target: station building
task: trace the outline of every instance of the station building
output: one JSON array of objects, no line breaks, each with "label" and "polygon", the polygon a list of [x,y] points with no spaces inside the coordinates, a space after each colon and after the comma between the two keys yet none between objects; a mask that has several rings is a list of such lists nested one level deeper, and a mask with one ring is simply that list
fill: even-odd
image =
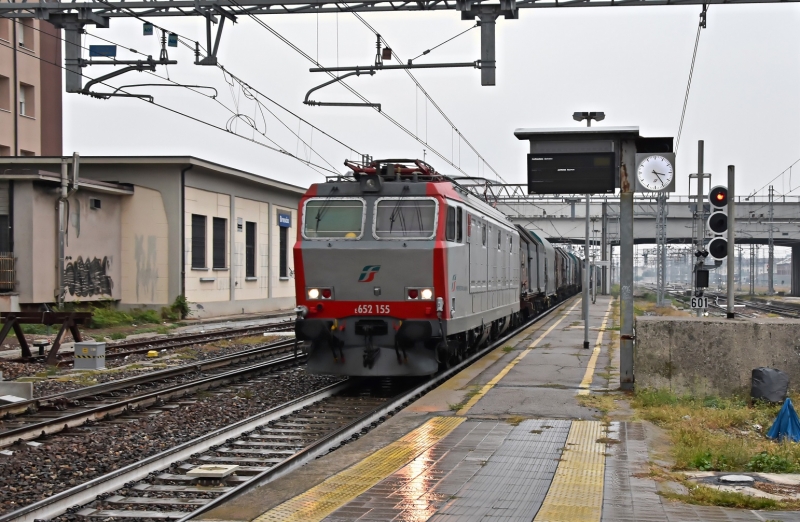
[{"label": "station building", "polygon": [[[48,157],[25,158],[19,157],[0,158],[0,293],[0,311],[37,309],[44,303],[55,303],[61,286],[65,302],[113,301],[121,308],[157,308],[169,305],[183,294],[196,311],[195,316],[206,317],[289,309],[295,307],[292,251],[296,235],[298,203],[305,189],[193,157],[169,157],[80,157],[77,188],[73,187],[72,158]],[[62,188],[62,175],[68,188],[64,262],[59,261],[59,233],[58,203]]]}]

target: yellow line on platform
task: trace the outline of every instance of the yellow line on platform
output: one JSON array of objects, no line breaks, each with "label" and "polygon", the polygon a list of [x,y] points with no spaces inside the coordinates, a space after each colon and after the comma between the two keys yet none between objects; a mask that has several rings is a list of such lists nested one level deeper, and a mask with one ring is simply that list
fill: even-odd
[{"label": "yellow line on platform", "polygon": [[579,386],[578,395],[585,395],[589,394],[589,388],[593,379],[597,360],[602,347],[602,337],[604,333],[609,315],[611,313],[614,300],[612,299],[609,303],[608,309],[606,312],[599,330],[596,342],[584,376]]},{"label": "yellow line on platform", "polygon": [[605,456],[605,444],[596,442],[602,435],[602,427],[600,421],[573,421],[562,457],[542,506],[534,519],[534,522],[600,522],[602,510]]},{"label": "yellow line on platform", "polygon": [[468,400],[466,404],[457,412],[457,415],[466,415],[469,410],[492,388],[515,366],[531,351],[554,329],[562,322],[564,318],[576,308],[580,301],[576,301],[576,303],[568,310],[551,326],[523,351],[492,379],[480,389],[480,391]]},{"label": "yellow line on platform", "polygon": [[281,504],[253,520],[253,522],[287,522],[291,521],[306,522],[320,521],[342,506],[356,498],[402,467],[452,432],[465,419],[456,417],[435,417],[391,444],[376,451],[361,461],[333,476],[305,492]]}]

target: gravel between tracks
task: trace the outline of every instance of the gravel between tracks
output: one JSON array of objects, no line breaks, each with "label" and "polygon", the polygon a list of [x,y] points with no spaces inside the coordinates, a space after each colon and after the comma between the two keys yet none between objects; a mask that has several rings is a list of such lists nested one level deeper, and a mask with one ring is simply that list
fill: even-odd
[{"label": "gravel between tracks", "polygon": [[72,429],[39,441],[42,445],[33,447],[26,443],[16,444],[5,449],[13,451],[13,456],[0,455],[0,514],[14,510],[202,435],[253,415],[338,381],[338,378],[305,374],[303,367],[265,376],[254,382],[200,395],[181,403],[178,408],[157,410],[161,413],[149,415],[145,412],[120,417],[114,421],[107,421]]},{"label": "gravel between tracks", "polygon": [[93,385],[140,375],[144,373],[206,360],[232,354],[257,347],[284,338],[272,336],[268,337],[253,337],[216,342],[204,345],[197,345],[168,350],[165,355],[157,359],[147,358],[145,354],[136,354],[123,358],[106,360],[107,370],[84,372],[74,372],[71,365],[58,369],[57,373],[40,363],[18,363],[0,360],[0,367],[4,380],[10,381],[21,378],[32,377],[42,380],[34,380],[34,397],[53,395]]}]

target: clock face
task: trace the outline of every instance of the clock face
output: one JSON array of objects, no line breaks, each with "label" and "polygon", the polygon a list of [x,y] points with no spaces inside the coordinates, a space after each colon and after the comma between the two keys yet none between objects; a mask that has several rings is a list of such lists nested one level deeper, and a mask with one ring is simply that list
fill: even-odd
[{"label": "clock face", "polygon": [[660,155],[652,155],[645,158],[640,164],[637,173],[638,180],[642,186],[651,191],[661,191],[668,187],[671,183],[674,177],[674,171],[672,163],[666,158]]}]

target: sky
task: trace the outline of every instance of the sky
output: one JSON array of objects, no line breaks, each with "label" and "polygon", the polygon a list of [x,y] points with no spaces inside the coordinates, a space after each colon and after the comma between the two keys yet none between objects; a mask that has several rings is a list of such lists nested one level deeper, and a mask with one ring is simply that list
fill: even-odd
[{"label": "sky", "polygon": [[[677,136],[701,6],[639,6],[542,9],[520,9],[518,20],[498,19],[496,28],[497,86],[482,88],[478,69],[420,69],[412,72],[438,106],[486,161],[481,161],[402,71],[381,71],[374,76],[352,77],[346,82],[420,139],[416,140],[370,108],[310,107],[302,104],[307,91],[329,79],[325,74],[308,72],[312,64],[264,28],[245,16],[225,27],[218,56],[221,65],[256,89],[317,127],[318,131],[261,97],[273,114],[262,110],[218,68],[195,66],[193,54],[186,47],[168,48],[170,57],[180,63],[156,71],[182,84],[217,88],[217,100],[182,88],[130,87],[129,92],[153,94],[157,103],[230,131],[220,130],[137,99],[98,99],[65,93],[64,152],[86,155],[190,155],[301,186],[324,180],[324,174],[291,157],[249,141],[256,140],[344,174],[343,160],[369,156],[424,158],[442,173],[464,175],[435,154],[434,149],[471,176],[499,177],[509,183],[526,183],[525,158],[529,144],[513,137],[516,127],[578,127],[571,117],[574,111],[605,111],[606,119],[599,126],[638,126],[642,136]],[[791,176],[787,168],[800,158],[800,4],[763,4],[759,5],[711,5],[701,36],[676,164],[677,194],[687,194],[690,173],[697,172],[697,140],[705,140],[705,171],[712,173],[712,184],[725,184],[728,165],[736,165],[738,195],[766,189],[766,184],[786,170],[773,184],[780,195],[800,186],[800,162]],[[375,35],[351,13],[260,16],[261,20],[325,66],[370,65],[375,57]],[[387,40],[404,61],[475,25],[454,11],[379,13],[361,15]],[[161,48],[157,36],[142,36],[142,21],[114,18],[109,29],[88,28],[85,44],[104,44],[92,34],[157,57]],[[416,63],[471,62],[480,58],[480,29],[474,29],[420,59]],[[197,17],[153,17],[152,22],[193,40],[205,41],[204,19]],[[311,95],[317,101],[359,101],[341,86],[333,84]],[[108,82],[115,86],[163,81],[144,73],[131,72]],[[111,67],[95,66],[83,70],[92,78],[111,71]],[[133,59],[137,56],[120,48],[118,59]],[[244,123],[250,117],[262,135]]]}]

